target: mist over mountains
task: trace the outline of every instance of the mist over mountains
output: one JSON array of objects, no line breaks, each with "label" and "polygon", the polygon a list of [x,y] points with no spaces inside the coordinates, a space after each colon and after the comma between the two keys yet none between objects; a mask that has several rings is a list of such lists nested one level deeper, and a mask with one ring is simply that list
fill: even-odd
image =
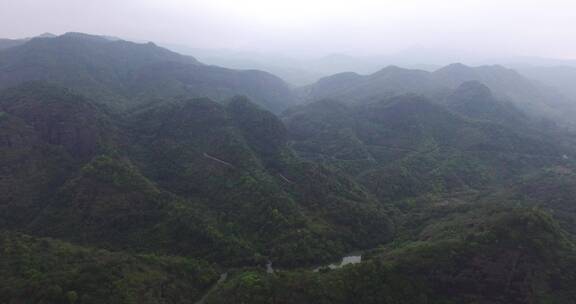
[{"label": "mist over mountains", "polygon": [[535,85],[549,87],[548,91],[561,95],[572,100],[576,99],[576,93],[572,85],[576,70],[576,60],[535,57],[504,55],[483,56],[470,53],[446,50],[446,51],[416,47],[390,55],[356,55],[334,54],[323,56],[308,56],[232,50],[228,49],[200,49],[177,45],[165,44],[166,47],[198,58],[203,62],[230,68],[241,69],[257,69],[269,72],[278,76],[294,87],[299,87],[309,85],[331,75],[347,72],[352,72],[362,75],[374,74],[386,66],[398,66],[403,68],[433,72],[454,63],[462,63],[471,67],[499,65],[516,71]]},{"label": "mist over mountains", "polygon": [[[573,62],[524,59],[463,64],[409,52],[395,56],[363,58],[338,55],[306,60],[270,55],[181,49],[127,41],[119,38],[74,32],[57,36],[45,34],[34,38],[0,40],[0,303],[503,303],[574,303],[576,278],[576,217],[574,195],[576,183],[576,96],[572,84]],[[347,256],[358,262],[340,267],[333,264]]]},{"label": "mist over mountains", "polygon": [[270,72],[281,77],[288,82],[296,86],[306,85],[316,81],[323,77],[342,72],[354,72],[360,74],[371,74],[386,66],[393,65],[405,68],[432,71],[453,63],[462,63],[470,66],[493,65],[500,65],[519,70],[523,75],[547,83],[541,78],[536,77],[527,70],[554,69],[558,68],[568,70],[576,68],[576,60],[506,55],[495,55],[489,56],[457,51],[416,47],[407,49],[398,53],[386,55],[350,55],[342,53],[336,53],[324,55],[304,55],[285,53],[260,52],[245,50],[221,49],[203,49],[171,44],[161,44],[164,46],[184,54],[194,56],[207,63],[231,68],[244,69],[258,69]]}]

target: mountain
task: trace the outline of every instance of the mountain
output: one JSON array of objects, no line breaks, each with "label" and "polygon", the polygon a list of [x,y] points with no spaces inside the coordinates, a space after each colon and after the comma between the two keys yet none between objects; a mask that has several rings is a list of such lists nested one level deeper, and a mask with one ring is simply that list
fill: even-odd
[{"label": "mountain", "polygon": [[0,50],[9,48],[22,45],[23,44],[29,41],[34,38],[52,38],[57,37],[56,35],[49,33],[45,33],[31,38],[15,39],[1,39],[0,37]]},{"label": "mountain", "polygon": [[338,99],[347,102],[359,102],[376,99],[387,96],[409,93],[415,93],[427,95],[433,95],[438,94],[448,88],[443,88],[440,83],[437,83],[430,73],[425,71],[404,69],[394,66],[390,66],[375,73],[368,75],[359,75],[355,73],[342,73],[323,78],[314,84],[300,89],[305,100],[312,101],[329,98],[334,99]]},{"label": "mountain", "polygon": [[268,73],[252,70],[243,71],[233,70],[202,64],[192,57],[181,55],[159,47],[152,43],[141,44],[78,33],[68,33],[54,38],[34,38],[21,45],[0,51],[0,88],[5,88],[29,81],[42,80],[78,90],[89,97],[114,109],[125,110],[163,99],[169,99],[181,96],[198,97],[209,97],[221,101],[238,94],[247,95],[256,102],[273,111],[280,111],[294,102],[289,88],[282,80]]},{"label": "mountain", "polygon": [[[510,107],[510,112],[492,111],[491,104],[478,106],[469,104],[478,94],[477,89],[490,98],[489,90],[475,83],[468,83],[457,93],[470,99],[457,98],[464,104],[451,104],[451,109],[416,95],[404,95],[382,99],[377,102],[349,105],[327,100],[316,102],[288,111],[283,118],[288,128],[293,148],[303,157],[340,168],[353,176],[385,202],[432,192],[442,193],[468,189],[480,189],[490,185],[499,184],[512,177],[521,175],[540,168],[565,163],[563,156],[570,148],[564,146],[562,137],[558,135],[553,136],[526,128],[521,131],[512,127],[502,126],[502,119],[509,119],[508,115],[521,120],[522,116]],[[507,107],[491,99],[485,100],[479,102],[495,102],[497,106]],[[467,116],[455,113],[456,109]]]},{"label": "mountain", "polygon": [[468,67],[461,64],[452,64],[434,72],[435,76],[442,82],[451,87],[455,87],[467,81],[477,81],[481,82],[490,88],[499,98],[509,100],[525,112],[533,116],[547,117],[552,118],[560,117],[567,119],[564,115],[566,110],[573,112],[574,102],[568,99],[549,87],[543,86],[524,77],[515,71],[501,66],[482,66],[474,68]]},{"label": "mountain", "polygon": [[[109,37],[70,33],[61,36],[31,39],[0,52],[0,303],[484,303],[574,303],[576,275],[576,213],[574,207],[576,139],[572,130],[549,119],[570,117],[570,103],[547,88],[501,66],[468,67],[457,63],[433,72],[388,67],[369,75],[339,73],[293,92],[283,81],[265,72],[232,70],[208,65],[149,43],[140,44]],[[294,106],[299,96],[306,102]]]},{"label": "mountain", "polygon": [[[323,100],[300,106],[286,112],[283,118],[288,128],[293,147],[301,157],[338,168],[352,176],[382,202],[389,202],[397,208],[395,221],[398,233],[393,242],[363,254],[361,263],[334,270],[323,269],[318,273],[295,272],[272,276],[248,270],[234,277],[214,295],[208,303],[222,303],[230,299],[257,303],[261,297],[280,298],[289,303],[347,303],[353,301],[366,303],[419,303],[545,303],[549,301],[569,304],[574,296],[569,286],[574,274],[571,270],[575,261],[575,214],[572,206],[573,162],[573,148],[565,145],[573,137],[560,132],[544,131],[533,127],[528,119],[511,104],[497,99],[485,85],[473,81],[463,83],[441,104],[417,95],[403,95],[367,102],[350,104],[331,100]],[[249,278],[258,282],[258,290],[244,283]]]},{"label": "mountain", "polygon": [[312,85],[300,88],[299,92],[304,100],[311,101],[327,98],[337,99],[347,103],[373,101],[383,97],[411,93],[419,94],[436,101],[443,102],[455,90],[464,83],[471,81],[477,81],[487,86],[493,93],[496,99],[511,103],[526,115],[538,119],[545,119],[551,121],[561,121],[565,124],[570,124],[575,108],[575,103],[552,88],[540,84],[524,77],[515,71],[501,66],[491,66],[469,67],[462,64],[452,64],[432,72],[404,69],[392,66],[370,75],[339,74],[324,78]]},{"label": "mountain", "polygon": [[66,89],[54,87],[38,83],[30,83],[19,87],[6,90],[0,94],[1,155],[2,169],[1,173],[2,179],[0,204],[5,212],[0,217],[0,222],[7,223],[20,224],[24,221],[30,221],[34,210],[39,211],[50,193],[69,176],[70,172],[105,149],[114,141],[113,129],[109,120],[96,106],[85,98]]},{"label": "mountain", "polygon": [[[286,131],[281,121],[269,112],[261,110],[243,98],[235,98],[226,106],[204,99],[182,102],[153,108],[134,115],[134,158],[145,174],[164,188],[183,197],[204,201],[229,228],[244,239],[255,241],[262,245],[267,255],[272,254],[280,264],[301,259],[321,259],[352,245],[365,246],[378,239],[382,241],[389,237],[389,223],[385,211],[373,201],[371,197],[349,179],[320,166],[299,161],[288,146]],[[352,218],[363,218],[364,224],[360,225],[353,222]]]},{"label": "mountain", "polygon": [[[174,44],[162,44],[167,48],[183,54],[190,55],[205,63],[235,69],[256,69],[268,72],[278,76],[293,86],[304,86],[315,82],[324,77],[344,72],[352,72],[362,74],[370,74],[376,72],[382,65],[398,65],[410,69],[436,70],[439,66],[439,62],[429,60],[431,56],[414,52],[391,55],[354,56],[338,53],[326,55],[300,54],[282,54],[271,52],[260,52],[245,50],[223,49],[207,49],[195,48]],[[461,58],[455,55],[452,60],[442,60],[440,64],[445,64]]]},{"label": "mountain", "polygon": [[[338,167],[352,175],[383,201],[398,200],[403,214],[396,220],[401,232],[392,245],[363,255],[364,262],[337,270],[279,272],[272,275],[254,269],[237,273],[208,299],[208,303],[268,303],[278,298],[288,303],[448,303],[544,303],[548,301],[569,304],[574,296],[570,283],[574,275],[573,210],[570,206],[571,156],[563,155],[562,138],[550,138],[550,134],[541,134],[521,124],[507,127],[503,125],[508,115],[520,120],[525,119],[512,106],[495,99],[487,87],[477,82],[466,82],[448,99],[462,104],[439,105],[418,96],[406,95],[363,104],[346,104],[326,99],[290,110],[284,117],[294,148],[304,157]],[[561,176],[562,180],[542,177],[541,172]],[[539,206],[554,214],[553,218],[532,206]]]},{"label": "mountain", "polygon": [[223,49],[206,49],[194,48],[181,45],[169,44],[162,44],[162,46],[182,54],[193,56],[204,63],[234,69],[251,70],[255,69],[271,73],[281,78],[292,86],[300,86],[312,83],[327,74],[318,72],[311,69],[305,60],[272,53]]},{"label": "mountain", "polygon": [[230,264],[260,263],[265,256],[279,265],[303,265],[331,259],[353,248],[367,248],[390,239],[393,228],[387,209],[351,179],[325,167],[298,159],[288,146],[285,126],[275,115],[240,97],[232,99],[225,105],[206,99],[188,99],[151,106],[126,116],[113,114],[78,93],[43,83],[31,83],[4,91],[0,99],[1,119],[2,187],[0,228],[16,230],[43,237],[55,237],[86,246],[99,246],[107,249],[185,255]]},{"label": "mountain", "polygon": [[445,98],[448,108],[458,113],[470,118],[483,120],[487,120],[511,126],[516,126],[527,123],[527,117],[511,103],[496,98],[488,87],[481,83],[476,81],[463,82],[452,94]]}]

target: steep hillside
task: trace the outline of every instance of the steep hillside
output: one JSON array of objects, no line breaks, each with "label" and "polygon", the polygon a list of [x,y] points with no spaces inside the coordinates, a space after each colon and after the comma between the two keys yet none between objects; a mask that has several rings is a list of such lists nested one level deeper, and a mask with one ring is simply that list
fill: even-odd
[{"label": "steep hillside", "polygon": [[[500,66],[472,67],[457,64],[432,72],[388,67],[368,76],[342,72],[294,92],[278,78],[265,72],[232,70],[207,65],[149,43],[139,44],[108,37],[71,33],[56,37],[29,39],[0,51],[0,303],[274,303],[571,304],[576,302],[576,207],[576,136],[567,128],[571,105],[552,91]],[[341,267],[330,264],[341,259],[354,264]],[[294,107],[296,92],[307,102]]]},{"label": "steep hillside", "polygon": [[311,86],[298,89],[303,99],[309,101],[315,101],[326,98],[335,99],[348,103],[363,102],[371,102],[382,98],[409,93],[419,94],[427,97],[434,101],[442,103],[461,85],[467,82],[475,81],[484,84],[493,92],[496,99],[511,103],[526,115],[539,119],[544,119],[552,121],[560,120],[565,124],[571,125],[572,118],[576,109],[575,102],[560,94],[551,87],[542,85],[526,78],[515,71],[501,66],[491,66],[469,67],[462,64],[453,64],[432,72],[404,69],[392,66],[375,73],[363,76],[351,73],[344,73],[323,78]]},{"label": "steep hillside", "polygon": [[572,303],[576,296],[570,283],[575,277],[576,250],[573,244],[546,214],[532,210],[492,208],[484,209],[468,208],[468,211],[457,211],[424,225],[420,233],[412,239],[392,248],[384,248],[366,255],[367,261],[337,270],[282,272],[271,274],[255,271],[246,271],[237,273],[208,299],[207,303],[273,303],[277,301],[284,303],[438,303],[519,303]]},{"label": "steep hillside", "polygon": [[343,73],[323,78],[314,84],[300,89],[304,99],[310,101],[315,101],[323,99],[330,98],[341,100],[345,102],[359,102],[408,93],[415,93],[433,96],[440,95],[448,89],[434,79],[430,73],[425,71],[405,69],[394,66],[389,66],[379,71],[369,75],[359,75],[355,73]]},{"label": "steep hillside", "polygon": [[63,184],[83,162],[108,149],[114,141],[114,132],[110,121],[95,105],[83,97],[68,90],[38,83],[32,83],[0,92],[0,160],[2,164],[0,172],[0,205],[3,210],[0,216],[0,222],[6,225],[27,223],[47,201],[58,186]]},{"label": "steep hillside", "polygon": [[518,127],[523,126],[528,123],[528,118],[511,103],[495,98],[490,89],[480,82],[475,81],[463,82],[452,94],[445,98],[448,108],[462,115],[473,119],[486,120],[510,126]]},{"label": "steep hillside", "polygon": [[[147,176],[169,191],[188,198],[204,201],[217,217],[226,223],[228,232],[257,243],[266,254],[276,258],[279,263],[302,260],[328,259],[338,253],[356,246],[364,246],[388,240],[390,228],[385,211],[352,181],[325,168],[298,160],[287,146],[286,130],[281,122],[272,114],[259,108],[242,98],[235,98],[226,106],[204,99],[179,102],[149,109],[135,115],[132,122],[135,141],[133,152],[134,158]],[[354,223],[356,218],[363,218],[365,223],[361,225]]]},{"label": "steep hillside", "polygon": [[[544,167],[571,162],[563,156],[570,150],[562,145],[562,140],[529,129],[519,132],[490,121],[498,121],[505,112],[498,111],[483,121],[468,119],[416,95],[403,95],[368,104],[354,106],[328,101],[317,102],[287,112],[284,119],[293,142],[292,147],[303,157],[338,167],[354,176],[383,200],[396,199],[431,192],[440,192],[479,188],[500,183],[512,178]],[[491,115],[484,107],[460,108],[473,116]]]},{"label": "steep hillside", "polygon": [[56,240],[37,238],[15,233],[0,231],[0,302],[5,303],[156,303],[182,303],[199,298],[218,277],[215,269],[206,263],[191,259],[150,255],[134,255],[78,246]]},{"label": "steep hillside", "polygon": [[558,118],[569,119],[574,113],[574,101],[558,93],[558,91],[524,77],[514,70],[499,66],[482,66],[473,68],[460,64],[453,64],[438,70],[433,73],[436,78],[441,82],[451,87],[456,87],[467,81],[478,81],[486,85],[495,93],[498,98],[509,100],[526,113],[536,117],[544,117],[550,119]]},{"label": "steep hillside", "polygon": [[[188,242],[197,245],[215,244],[223,254],[227,255],[225,247],[240,248],[232,255],[243,256],[242,246],[230,245],[235,240],[208,233],[211,224],[195,219],[202,217],[195,213],[181,210],[177,199],[162,193],[146,180],[128,161],[104,155],[117,155],[122,132],[116,127],[117,122],[89,100],[69,90],[40,83],[31,83],[4,91],[0,96],[0,108],[3,112],[1,126],[2,193],[0,204],[2,211],[0,226],[42,235],[55,236],[88,244],[95,244],[112,248],[142,249],[175,253],[180,249],[155,242],[159,239],[169,243],[177,243],[172,238],[175,234],[177,225],[169,226],[168,232],[154,230],[168,221],[177,221],[178,216],[197,223],[188,224],[187,228],[179,227],[178,234],[187,231],[196,237]],[[196,254],[207,257],[210,250],[195,250]]]},{"label": "steep hillside", "polygon": [[387,209],[349,178],[316,164],[304,162],[296,157],[287,143],[287,132],[282,122],[273,114],[240,97],[232,99],[225,105],[206,99],[189,99],[152,106],[127,116],[112,115],[89,100],[69,90],[40,83],[31,83],[4,91],[0,96],[2,168],[1,227],[19,230],[36,235],[55,237],[86,245],[140,252],[157,252],[198,257],[225,264],[254,264],[269,259],[280,265],[299,265],[328,260],[355,248],[368,248],[390,240],[393,229]]},{"label": "steep hillside", "polygon": [[34,38],[21,45],[0,51],[0,88],[5,88],[33,80],[43,80],[76,89],[90,97],[115,109],[123,110],[165,98],[172,98],[181,96],[208,97],[221,101],[237,94],[243,94],[250,97],[256,102],[273,111],[280,111],[293,103],[292,95],[288,87],[282,80],[268,73],[256,71],[240,71],[204,65],[191,57],[181,55],[159,47],[152,43],[140,44],[77,33],[69,33],[55,38]]}]

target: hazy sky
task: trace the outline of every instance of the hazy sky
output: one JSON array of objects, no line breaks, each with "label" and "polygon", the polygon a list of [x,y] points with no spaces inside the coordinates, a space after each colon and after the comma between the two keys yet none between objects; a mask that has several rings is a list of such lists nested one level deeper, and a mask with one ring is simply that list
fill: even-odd
[{"label": "hazy sky", "polygon": [[116,36],[132,39],[181,44],[205,48],[235,48],[248,50],[323,53],[391,53],[416,46],[430,48],[460,50],[488,54],[512,54],[576,58],[576,1],[569,0],[339,0],[91,0],[0,0],[0,37],[12,38],[32,36],[45,32],[61,33],[75,31]]}]

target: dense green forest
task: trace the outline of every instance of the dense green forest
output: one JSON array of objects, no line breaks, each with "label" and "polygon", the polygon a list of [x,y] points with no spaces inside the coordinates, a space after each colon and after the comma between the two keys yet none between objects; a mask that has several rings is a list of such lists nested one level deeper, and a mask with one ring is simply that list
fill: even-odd
[{"label": "dense green forest", "polygon": [[[511,70],[493,66],[474,68],[454,64],[433,73],[389,67],[373,75],[338,74],[294,91],[274,75],[256,71],[239,71],[209,66],[150,43],[141,44],[70,32],[62,36],[31,39],[0,49],[0,303],[438,303],[576,303],[576,210],[574,206],[576,138],[570,121],[561,120],[572,110],[563,111],[548,101],[551,93]],[[337,268],[327,266],[352,253],[361,254],[361,262]]]}]

